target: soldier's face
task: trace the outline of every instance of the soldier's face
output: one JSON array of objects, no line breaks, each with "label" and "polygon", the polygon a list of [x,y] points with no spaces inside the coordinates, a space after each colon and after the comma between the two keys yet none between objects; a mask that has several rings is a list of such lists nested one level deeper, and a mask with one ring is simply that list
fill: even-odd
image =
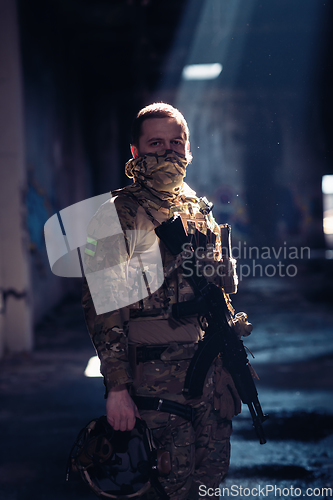
[{"label": "soldier's face", "polygon": [[170,149],[182,154],[185,156],[189,148],[189,144],[186,138],[186,134],[182,127],[175,118],[169,117],[164,118],[154,118],[146,119],[142,124],[140,137],[138,147],[132,145],[132,153],[134,158],[147,154]]}]

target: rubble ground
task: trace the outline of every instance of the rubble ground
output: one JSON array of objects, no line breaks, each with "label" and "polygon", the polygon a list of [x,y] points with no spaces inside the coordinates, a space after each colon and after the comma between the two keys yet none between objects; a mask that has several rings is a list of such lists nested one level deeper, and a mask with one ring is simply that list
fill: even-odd
[{"label": "rubble ground", "polygon": [[[261,446],[253,429],[248,409],[244,406],[241,414],[234,419],[231,461],[229,475],[221,486],[221,496],[255,498],[262,496],[288,498],[311,495],[317,498],[331,498],[333,487],[333,341],[332,329],[333,311],[328,302],[315,301],[303,294],[301,283],[272,280],[266,283],[249,281],[242,284],[241,292],[232,300],[237,311],[245,310],[254,326],[253,334],[244,341],[255,357],[252,363],[260,378],[257,385],[261,405],[270,418],[263,424],[268,442]],[[7,355],[0,361],[0,417],[2,436],[0,471],[0,499],[5,500],[86,500],[96,498],[78,477],[65,482],[66,464],[70,449],[79,430],[93,418],[104,413],[104,387],[101,378],[86,378],[84,373],[88,360],[96,354],[87,333],[78,296],[69,298],[51,312],[38,327],[36,333],[35,350],[28,354]]]}]

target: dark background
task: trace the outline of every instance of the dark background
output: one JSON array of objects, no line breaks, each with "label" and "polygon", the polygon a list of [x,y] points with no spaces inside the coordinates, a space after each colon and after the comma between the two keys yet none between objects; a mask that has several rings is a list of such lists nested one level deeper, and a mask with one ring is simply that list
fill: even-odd
[{"label": "dark background", "polygon": [[[30,235],[33,279],[36,295],[43,293],[43,305],[51,302],[45,283],[61,286],[50,275],[42,234],[44,224],[49,216],[73,203],[120,187],[129,182],[124,173],[124,164],[129,158],[130,126],[134,116],[141,107],[157,99],[177,105],[189,120],[194,165],[188,168],[188,183],[202,195],[206,195],[214,202],[217,221],[231,223],[236,245],[240,241],[257,247],[282,245],[311,248],[313,257],[324,257],[325,241],[322,226],[323,215],[321,181],[323,175],[332,173],[332,76],[330,55],[332,48],[332,3],[313,0],[251,2],[195,1],[55,1],[21,0],[18,4],[23,73],[24,105],[28,183],[26,199],[28,206],[27,223]],[[221,75],[212,82],[183,82],[181,75],[185,63],[219,62],[224,65]],[[327,267],[331,264],[324,259],[320,265]],[[40,311],[45,307],[38,301]]]},{"label": "dark background", "polygon": [[[125,185],[124,164],[130,158],[130,125],[139,108],[158,100],[177,106],[189,121],[193,159],[186,176],[191,187],[214,202],[217,222],[232,224],[233,244],[242,250],[237,257],[239,271],[251,270],[240,282],[238,294],[232,299],[237,311],[245,309],[256,329],[246,343],[256,356],[253,363],[261,378],[258,384],[262,405],[270,414],[267,429],[268,444],[260,448],[252,431],[247,409],[235,420],[230,474],[226,484],[295,486],[332,487],[333,344],[332,339],[332,303],[333,279],[331,242],[323,234],[323,214],[322,175],[333,174],[332,28],[333,3],[316,0],[139,0],[107,1],[77,0],[18,0],[16,21],[23,100],[24,137],[23,186],[18,194],[23,217],[13,229],[22,240],[28,270],[28,294],[11,284],[1,287],[3,300],[0,309],[0,326],[6,334],[6,315],[17,315],[13,307],[25,300],[33,328],[33,341],[30,350],[4,340],[4,353],[0,362],[1,416],[4,434],[0,468],[3,477],[0,490],[5,500],[54,500],[69,498],[93,498],[79,482],[64,486],[63,477],[67,452],[78,430],[90,419],[104,412],[102,379],[89,379],[82,375],[88,360],[94,354],[82,317],[79,294],[80,280],[54,276],[49,267],[43,232],[44,224],[55,213],[75,203]],[[186,64],[217,62],[224,66],[218,79],[210,81],[184,81],[181,72]],[[265,268],[276,269],[278,264],[296,267],[296,276],[269,276]],[[254,262],[263,268],[253,271],[253,259],[243,251],[252,245],[260,251]],[[283,249],[279,257],[261,258],[264,247]],[[283,250],[309,248],[302,258],[294,259]],[[4,249],[9,237],[3,230],[0,241]],[[2,0],[2,4],[14,5],[13,0]]]}]

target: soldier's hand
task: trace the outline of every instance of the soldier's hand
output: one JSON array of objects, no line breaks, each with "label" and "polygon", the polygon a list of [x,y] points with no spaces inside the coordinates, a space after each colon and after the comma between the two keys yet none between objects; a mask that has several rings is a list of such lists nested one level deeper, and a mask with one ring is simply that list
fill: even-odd
[{"label": "soldier's hand", "polygon": [[121,385],[114,388],[109,391],[106,403],[106,407],[107,419],[110,425],[116,430],[125,431],[129,431],[133,429],[135,425],[136,417],[140,418],[140,415],[136,406],[129,394],[125,385]]}]

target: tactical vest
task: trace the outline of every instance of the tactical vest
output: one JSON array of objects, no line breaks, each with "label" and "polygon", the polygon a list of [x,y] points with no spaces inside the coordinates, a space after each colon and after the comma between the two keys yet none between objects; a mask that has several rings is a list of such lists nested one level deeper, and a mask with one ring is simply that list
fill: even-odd
[{"label": "tactical vest", "polygon": [[[190,300],[194,298],[193,291],[186,278],[190,271],[185,264],[194,251],[195,261],[195,272],[202,274],[211,282],[223,288],[226,294],[236,293],[238,280],[236,272],[236,261],[231,257],[229,232],[231,228],[226,224],[218,226],[211,212],[211,204],[204,198],[198,199],[192,191],[191,196],[179,195],[180,203],[168,205],[168,219],[177,213],[181,216],[184,226],[191,240],[191,244],[186,247],[179,258],[175,259],[160,241],[160,247],[163,263],[165,279],[163,286],[148,297],[130,306],[130,317],[139,319],[169,319],[172,304]],[[156,227],[160,224],[152,214],[152,210],[160,210],[161,206],[146,197],[140,197],[141,192],[132,185],[121,190],[137,201],[144,209],[148,217]],[[111,193],[116,195],[118,191]]]}]

